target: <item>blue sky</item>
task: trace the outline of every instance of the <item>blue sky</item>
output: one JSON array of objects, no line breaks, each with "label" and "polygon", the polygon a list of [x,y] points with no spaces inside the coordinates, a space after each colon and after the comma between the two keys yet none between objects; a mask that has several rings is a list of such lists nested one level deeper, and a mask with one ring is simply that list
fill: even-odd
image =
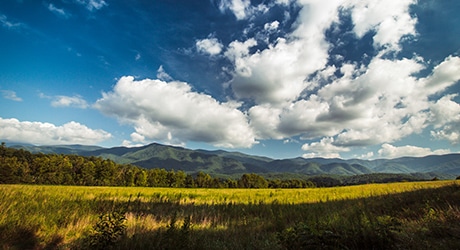
[{"label": "blue sky", "polygon": [[453,0],[390,0],[386,1],[370,0],[265,0],[138,1],[84,0],[4,0],[0,7],[0,139],[42,145],[77,144],[112,146],[137,146],[155,142],[192,148],[222,149],[278,158],[305,157],[332,157],[373,159],[460,152],[460,26],[460,2]]}]

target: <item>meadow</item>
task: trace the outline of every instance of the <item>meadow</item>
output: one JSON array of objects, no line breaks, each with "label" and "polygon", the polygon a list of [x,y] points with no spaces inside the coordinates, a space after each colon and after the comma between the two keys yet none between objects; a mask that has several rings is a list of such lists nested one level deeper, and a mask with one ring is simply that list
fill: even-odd
[{"label": "meadow", "polygon": [[0,248],[5,249],[224,249],[297,249],[301,248],[320,249],[460,249],[460,181],[431,181],[379,184],[325,188],[285,189],[225,189],[179,188],[113,187],[55,186],[31,185],[0,185]]}]

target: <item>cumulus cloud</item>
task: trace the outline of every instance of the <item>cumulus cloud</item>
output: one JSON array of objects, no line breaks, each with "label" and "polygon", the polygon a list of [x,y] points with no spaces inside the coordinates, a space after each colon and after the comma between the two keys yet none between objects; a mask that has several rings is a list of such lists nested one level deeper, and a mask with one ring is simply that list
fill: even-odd
[{"label": "cumulus cloud", "polygon": [[[435,122],[437,116],[441,115],[439,111],[431,111],[436,105],[436,96],[459,81],[460,77],[460,57],[450,56],[436,66],[428,76],[423,78],[416,76],[429,65],[420,56],[397,58],[389,56],[402,51],[401,42],[417,35],[416,27],[417,17],[410,14],[409,9],[416,2],[412,0],[377,2],[379,1],[329,1],[325,2],[305,0],[298,3],[302,6],[292,32],[283,38],[279,38],[264,49],[253,50],[258,44],[256,39],[250,37],[242,41],[234,41],[230,43],[224,54],[233,64],[232,78],[228,84],[238,100],[251,100],[255,104],[248,108],[247,115],[258,139],[282,139],[300,135],[300,139],[320,140],[304,145],[303,149],[308,152],[306,156],[338,157],[341,152],[348,152],[351,147],[360,147],[394,142],[414,133],[422,133],[427,127],[436,124],[431,136],[440,139],[446,139],[454,143],[459,141],[458,121],[452,115],[450,121]],[[330,57],[338,58],[342,55],[329,54],[337,41],[328,41],[325,34],[328,29],[339,22],[342,14],[349,14],[354,25],[351,31],[360,40],[367,34],[371,34],[376,52],[366,65],[359,62],[345,62],[341,65],[328,65]],[[264,24],[264,30],[277,29],[278,22]],[[449,104],[454,105],[449,98]]]},{"label": "cumulus cloud", "polygon": [[347,152],[351,150],[348,148],[338,147],[333,145],[334,139],[335,138],[330,137],[326,137],[321,140],[322,141],[304,144],[301,149],[308,152],[302,156],[305,158],[319,157],[328,158],[339,158],[340,156],[339,152]]},{"label": "cumulus cloud", "polygon": [[56,96],[52,98],[54,99],[51,103],[52,106],[55,107],[72,107],[79,108],[83,109],[88,108],[89,105],[88,104],[81,96],[77,95],[73,96]]},{"label": "cumulus cloud", "polygon": [[0,90],[0,91],[2,94],[3,98],[11,100],[20,102],[21,100],[22,102],[22,98],[18,97],[15,91],[7,90]]},{"label": "cumulus cloud", "polygon": [[278,21],[274,21],[270,23],[266,23],[264,26],[264,30],[265,30],[271,33],[277,31],[279,26],[279,22]]},{"label": "cumulus cloud", "polygon": [[219,10],[223,13],[224,13],[228,10],[230,10],[235,16],[237,20],[241,20],[246,19],[252,16],[253,15],[260,13],[264,13],[269,10],[267,6],[263,4],[259,4],[258,6],[252,6],[250,0],[220,0],[218,4]]},{"label": "cumulus cloud", "polygon": [[352,18],[354,26],[354,32],[360,38],[370,31],[376,32],[373,38],[374,42],[374,46],[378,47],[383,46],[387,46],[392,50],[399,50],[400,48],[399,43],[401,38],[405,36],[415,36],[416,34],[415,26],[417,22],[416,18],[410,15],[409,10],[410,6],[416,3],[416,0],[386,1],[364,1],[356,0],[351,2],[351,6],[345,6],[352,9]]},{"label": "cumulus cloud", "polygon": [[435,94],[443,91],[447,88],[451,86],[460,80],[460,57],[456,56],[448,56],[445,60],[435,67],[431,75],[424,80],[424,86],[426,90],[429,95]]},{"label": "cumulus cloud", "polygon": [[441,149],[432,151],[430,148],[426,148],[408,145],[404,146],[397,147],[386,143],[381,146],[381,148],[378,152],[379,156],[385,158],[395,158],[407,156],[420,157],[430,155],[439,155],[446,154],[450,153],[450,150]]},{"label": "cumulus cloud", "polygon": [[206,54],[213,56],[220,54],[223,48],[223,45],[215,38],[208,38],[204,39],[196,41],[196,45],[197,51],[201,53]]},{"label": "cumulus cloud", "polygon": [[460,104],[452,100],[459,95],[457,94],[453,94],[451,95],[447,95],[438,100],[436,103],[432,103],[430,109],[430,118],[434,128],[431,132],[431,134],[434,138],[442,140],[446,140],[454,144],[460,144]]},{"label": "cumulus cloud", "polygon": [[16,119],[6,119],[0,118],[0,138],[17,142],[25,142],[35,144],[43,145],[76,144],[93,145],[111,138],[111,134],[103,130],[96,129],[96,130],[88,128],[88,127],[77,122],[72,121],[60,126],[49,123],[25,121],[20,121]]},{"label": "cumulus cloud", "polygon": [[[416,79],[413,75],[423,69],[424,65],[416,59],[388,60],[376,57],[362,74],[357,71],[336,80],[320,89],[316,95],[311,96],[309,100],[298,101],[293,104],[280,115],[280,128],[285,134],[290,135],[297,133],[309,138],[314,137],[333,136],[335,140],[322,141],[322,145],[328,143],[332,146],[347,149],[351,147],[359,147],[393,142],[415,133],[420,133],[431,124],[436,129],[431,132],[433,137],[440,139],[446,139],[454,143],[459,142],[460,110],[458,103],[452,101],[453,95],[446,96],[437,101],[431,101],[429,97],[436,92],[425,82],[431,82],[439,73],[439,66],[435,68],[429,77]],[[441,81],[445,87],[450,86],[457,81],[456,77],[444,74]],[[446,65],[445,62],[452,62],[452,58],[448,58],[439,65]],[[453,75],[454,71],[449,70]]]},{"label": "cumulus cloud", "polygon": [[135,130],[132,139],[139,140],[147,139],[171,142],[175,144],[179,142],[194,141],[206,142],[220,147],[249,147],[256,143],[253,132],[244,113],[235,108],[235,102],[223,103],[219,102],[208,95],[194,92],[189,84],[175,81],[167,82],[160,80],[143,79],[139,81],[130,76],[121,78],[114,87],[112,92],[106,93],[96,102],[95,107],[105,114],[117,118],[120,122],[133,125]]}]

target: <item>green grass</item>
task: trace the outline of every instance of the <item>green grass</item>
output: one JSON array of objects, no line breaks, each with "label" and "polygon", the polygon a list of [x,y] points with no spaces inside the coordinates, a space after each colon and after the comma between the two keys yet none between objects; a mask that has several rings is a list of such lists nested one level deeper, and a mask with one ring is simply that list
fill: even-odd
[{"label": "green grass", "polygon": [[16,185],[0,185],[0,248],[5,249],[84,249],[94,233],[94,226],[102,221],[99,216],[121,210],[125,216],[126,232],[112,248],[118,249],[292,249],[303,247],[358,249],[460,249],[460,181],[437,181],[365,185],[329,188],[293,189],[196,189],[112,187],[40,186]]}]

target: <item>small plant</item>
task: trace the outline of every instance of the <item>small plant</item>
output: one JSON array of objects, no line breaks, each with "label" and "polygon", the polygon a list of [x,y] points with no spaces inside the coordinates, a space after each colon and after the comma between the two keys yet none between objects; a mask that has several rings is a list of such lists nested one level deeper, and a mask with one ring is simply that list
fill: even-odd
[{"label": "small plant", "polygon": [[99,220],[93,228],[93,232],[90,236],[89,245],[94,249],[106,249],[111,247],[121,239],[125,235],[127,226],[125,224],[126,218],[124,212],[119,212],[115,211],[113,212],[104,214],[99,216]]},{"label": "small plant", "polygon": [[185,217],[182,226],[178,227],[177,222],[178,217],[176,212],[174,213],[168,226],[166,231],[160,232],[160,236],[159,247],[162,249],[188,249],[192,248],[191,243],[191,237],[190,233],[191,225],[191,217],[189,216]]},{"label": "small plant", "polygon": [[315,229],[308,225],[304,223],[300,223],[292,227],[286,229],[277,235],[278,240],[281,246],[285,249],[337,249],[344,248],[340,244],[341,236],[331,231],[327,230],[319,230]]}]

